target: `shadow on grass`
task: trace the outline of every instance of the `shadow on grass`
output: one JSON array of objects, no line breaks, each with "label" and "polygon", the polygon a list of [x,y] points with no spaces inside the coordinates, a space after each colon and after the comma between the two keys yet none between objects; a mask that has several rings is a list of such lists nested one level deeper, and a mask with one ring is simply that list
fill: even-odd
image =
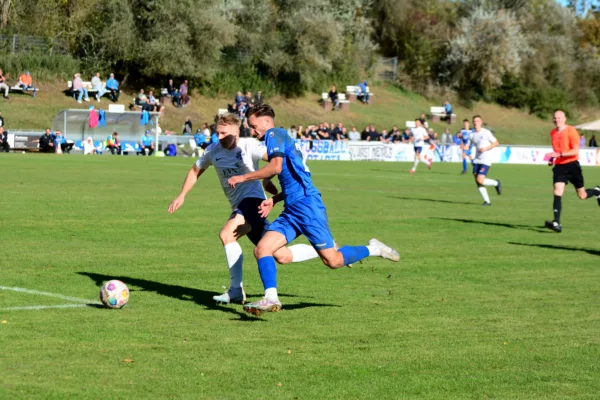
[{"label": "shadow on grass", "polygon": [[472,224],[479,224],[483,225],[503,227],[507,228],[523,230],[528,230],[540,233],[552,233],[543,227],[531,225],[517,224],[513,224],[497,222],[485,221],[466,219],[451,218],[437,217],[429,217],[432,219],[444,220],[449,221],[453,221]]},{"label": "shadow on grass", "polygon": [[591,249],[581,248],[566,246],[561,246],[545,244],[532,244],[513,242],[508,242],[508,244],[523,246],[536,247],[545,248],[555,250],[577,251],[581,252],[585,252],[591,255],[600,256],[600,250],[595,250]]},{"label": "shadow on grass", "polygon": [[[219,305],[213,300],[213,296],[221,294],[217,292],[213,292],[176,285],[167,284],[153,281],[125,276],[111,276],[87,272],[78,272],[79,275],[87,276],[95,282],[99,287],[108,280],[117,279],[122,281],[128,285],[138,287],[145,291],[151,291],[158,294],[185,301],[192,301],[210,310],[220,311],[233,314],[239,317],[239,320],[246,321],[265,321],[260,318],[257,318],[242,311],[240,305]],[[309,307],[340,307],[336,305],[300,302],[295,304],[284,305],[284,310],[292,310],[301,309]],[[290,295],[280,294],[280,297],[292,298],[296,295]]]},{"label": "shadow on grass", "polygon": [[470,205],[478,205],[481,203],[475,203],[447,200],[443,199],[421,198],[416,198],[397,196],[387,196],[390,198],[398,199],[403,200],[422,201],[429,202],[442,203],[449,204]]}]

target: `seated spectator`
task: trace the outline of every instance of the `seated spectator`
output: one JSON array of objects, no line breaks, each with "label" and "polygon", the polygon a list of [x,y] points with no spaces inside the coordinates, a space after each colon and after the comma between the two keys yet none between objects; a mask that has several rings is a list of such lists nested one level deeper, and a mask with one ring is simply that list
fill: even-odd
[{"label": "seated spectator", "polygon": [[331,89],[328,94],[328,98],[331,100],[332,104],[332,110],[334,110],[339,109],[340,105],[340,103],[338,97],[338,93],[335,85],[332,85]]},{"label": "seated spectator", "polygon": [[4,126],[5,125],[4,123],[4,119],[1,114],[1,111],[0,113],[0,126]]},{"label": "seated spectator", "polygon": [[119,90],[119,82],[114,78],[114,74],[112,72],[109,76],[109,78],[106,83],[106,89],[109,94],[110,99],[114,102],[117,102],[119,98],[120,91]]},{"label": "seated spectator", "polygon": [[375,142],[380,141],[381,134],[378,132],[377,131],[375,125],[371,124],[370,127],[370,128],[366,141]]},{"label": "seated spectator", "polygon": [[352,127],[349,133],[348,132],[348,137],[350,141],[357,141],[361,140],[361,134],[357,131],[356,126],[352,126]]},{"label": "seated spectator", "polygon": [[94,145],[93,140],[91,137],[89,137],[82,143],[84,154],[84,155],[91,154],[97,154],[97,151]]},{"label": "seated spectator", "polygon": [[453,111],[452,106],[448,100],[446,100],[443,105],[446,114],[447,115],[443,118],[449,121],[452,115]]},{"label": "seated spectator", "polygon": [[370,95],[369,90],[368,81],[364,81],[356,85],[359,89],[359,93],[357,94],[357,98],[363,102],[363,103],[368,104],[370,103]]},{"label": "seated spectator", "polygon": [[179,89],[181,101],[180,105],[187,105],[189,101],[188,88],[188,80],[183,80],[185,81],[181,84]]},{"label": "seated spectator", "polygon": [[597,143],[596,140],[595,135],[592,135],[589,141],[588,146],[591,147],[597,147]]},{"label": "seated spectator", "polygon": [[191,134],[193,127],[190,116],[187,116],[184,123],[183,130],[182,134],[185,135],[191,135]]},{"label": "seated spectator", "polygon": [[8,94],[9,92],[9,87],[6,83],[6,78],[5,78],[2,70],[0,68],[0,90],[4,90],[4,98],[8,100],[9,98]]},{"label": "seated spectator", "polygon": [[159,102],[155,97],[152,90],[151,89],[148,93],[147,102],[147,111],[149,111],[162,112],[162,106]]},{"label": "seated spectator", "polygon": [[54,148],[54,142],[49,128],[46,128],[45,133],[40,137],[39,142],[39,151],[43,153],[52,153],[55,151]]},{"label": "seated spectator", "polygon": [[30,72],[28,71],[21,75],[20,74],[19,80],[16,86],[22,88],[24,92],[25,91],[31,89],[35,92],[36,90],[33,86],[32,82],[32,78]]},{"label": "seated spectator", "polygon": [[9,134],[5,131],[4,127],[0,126],[0,149],[4,150],[7,154],[9,152],[10,148],[10,146],[8,142],[8,138],[7,134]]},{"label": "seated spectator", "polygon": [[384,143],[389,143],[390,141],[390,136],[388,135],[388,131],[385,129],[383,129],[380,135],[379,140]]},{"label": "seated spectator", "polygon": [[[338,137],[341,132],[342,134],[342,131],[344,127],[342,122],[338,122],[337,126],[334,128],[333,128],[332,132],[334,139],[334,140],[338,140]],[[333,127],[333,124],[332,125]]]},{"label": "seated spectator", "polygon": [[446,128],[441,138],[441,144],[444,145],[451,145],[452,143],[452,135],[450,132],[449,128]]},{"label": "seated spectator", "polygon": [[197,147],[204,149],[209,145],[208,141],[206,137],[200,128],[199,127],[193,137]]},{"label": "seated spectator", "polygon": [[342,141],[348,141],[348,135],[347,128],[343,127],[341,131],[337,135],[337,140]]},{"label": "seated spectator", "polygon": [[[89,98],[88,91],[83,85],[83,82],[81,78],[80,73],[75,73],[74,76],[72,83],[72,88],[73,92],[78,92],[78,97],[77,101],[78,103],[82,103],[82,98],[86,101],[90,102]],[[2,88],[0,84],[0,89]]]},{"label": "seated spectator", "polygon": [[255,105],[259,105],[263,103],[264,102],[262,94],[262,91],[257,91],[257,95],[255,96],[254,103]]},{"label": "seated spectator", "polygon": [[238,91],[235,97],[234,101],[236,106],[239,107],[240,104],[245,101],[245,100],[244,96],[243,96],[241,91]]},{"label": "seated spectator", "polygon": [[181,95],[178,88],[175,86],[172,79],[169,79],[167,84],[166,87],[168,95],[171,96],[172,100],[172,104],[177,107],[181,107]]},{"label": "seated spectator", "polygon": [[91,82],[92,86],[97,92],[95,96],[98,102],[100,102],[100,100],[107,91],[104,86],[100,78],[100,74],[98,71],[95,76],[92,78]]},{"label": "seated spectator", "polygon": [[66,139],[62,134],[60,130],[56,130],[53,135],[53,139],[55,147],[55,151],[58,153],[70,153],[74,145],[73,143],[67,143]]},{"label": "seated spectator", "polygon": [[406,128],[402,134],[401,140],[402,138],[402,143],[409,143],[411,139],[411,133],[409,128]]},{"label": "seated spectator", "polygon": [[211,124],[209,128],[210,128],[211,133],[210,140],[210,144],[219,142],[218,135],[216,130],[216,126],[215,124]]},{"label": "seated spectator", "polygon": [[115,131],[107,138],[107,146],[113,156],[116,152],[117,155],[121,155],[122,150],[120,141],[118,137],[118,133],[119,132]]},{"label": "seated spectator", "polygon": [[154,152],[155,149],[154,140],[150,135],[150,131],[146,130],[144,135],[142,137],[140,143],[141,154],[144,156],[146,155],[151,156]]},{"label": "seated spectator", "polygon": [[135,100],[135,105],[140,106],[143,110],[148,111],[147,109],[148,103],[148,99],[143,88],[142,88],[138,94]]}]

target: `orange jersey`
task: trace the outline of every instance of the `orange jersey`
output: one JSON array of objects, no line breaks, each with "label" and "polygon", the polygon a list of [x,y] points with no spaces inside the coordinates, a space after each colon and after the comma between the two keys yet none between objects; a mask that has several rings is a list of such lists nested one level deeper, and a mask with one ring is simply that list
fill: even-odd
[{"label": "orange jersey", "polygon": [[[554,152],[566,152],[575,148],[579,149],[580,139],[578,132],[573,126],[567,125],[560,133],[556,128],[551,131],[551,141]],[[576,161],[578,160],[578,154],[573,156],[559,157],[555,158],[555,164],[564,164]]]}]

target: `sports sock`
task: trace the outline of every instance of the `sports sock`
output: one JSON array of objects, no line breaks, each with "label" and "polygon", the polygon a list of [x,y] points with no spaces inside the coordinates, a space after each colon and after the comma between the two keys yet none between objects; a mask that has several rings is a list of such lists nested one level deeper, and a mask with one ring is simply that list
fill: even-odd
[{"label": "sports sock", "polygon": [[292,262],[300,262],[316,258],[318,257],[318,253],[316,251],[312,246],[304,244],[299,244],[288,247],[292,254]]},{"label": "sports sock", "polygon": [[240,288],[242,285],[242,280],[243,272],[242,274],[243,256],[242,249],[238,242],[233,242],[225,245],[224,247],[225,253],[230,275],[230,288]]},{"label": "sports sock", "polygon": [[463,158],[463,163],[462,161],[463,167],[463,171],[465,171],[466,173],[467,169],[467,158]]},{"label": "sports sock", "polygon": [[361,260],[371,255],[371,253],[368,246],[344,246],[337,251],[341,252],[344,258],[344,265],[352,264]]},{"label": "sports sock", "polygon": [[276,288],[276,265],[273,256],[266,256],[257,260],[259,273],[264,286],[265,291],[270,288]]},{"label": "sports sock", "polygon": [[278,300],[278,296],[277,289],[273,287],[274,288],[269,288],[265,290],[265,296],[267,299],[274,300]]},{"label": "sports sock", "polygon": [[479,186],[478,189],[485,203],[490,203],[490,199],[486,188],[482,185],[483,186]]},{"label": "sports sock", "polygon": [[560,196],[554,195],[553,209],[554,215],[554,220],[558,223],[560,223],[560,217],[562,205],[562,197]]},{"label": "sports sock", "polygon": [[483,184],[483,185],[488,186],[498,186],[498,181],[493,179],[485,178]]},{"label": "sports sock", "polygon": [[416,170],[417,168],[417,166],[419,162],[419,157],[417,156],[416,155],[415,159],[412,169],[412,170]]}]

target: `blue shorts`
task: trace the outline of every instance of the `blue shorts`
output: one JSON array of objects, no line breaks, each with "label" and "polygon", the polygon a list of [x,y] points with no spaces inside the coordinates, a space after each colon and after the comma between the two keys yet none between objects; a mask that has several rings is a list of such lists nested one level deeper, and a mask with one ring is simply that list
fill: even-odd
[{"label": "blue shorts", "polygon": [[490,166],[482,164],[473,164],[473,174],[476,175],[482,175],[487,176]]},{"label": "blue shorts", "polygon": [[415,145],[414,150],[416,154],[420,154],[422,150],[422,147],[421,146],[417,147]]},{"label": "blue shorts", "polygon": [[243,216],[245,220],[245,222],[251,226],[251,231],[246,235],[254,245],[257,245],[269,224],[268,220],[260,216],[258,209],[259,205],[265,200],[260,198],[244,198],[233,212],[232,215],[239,214]]},{"label": "blue shorts", "polygon": [[283,211],[280,216],[276,219],[267,227],[267,231],[273,231],[278,232],[284,235],[288,244],[301,235],[305,236],[316,250],[321,250],[335,247],[334,241],[329,227],[326,209],[322,201],[320,196],[310,196],[291,204],[286,204]]}]

